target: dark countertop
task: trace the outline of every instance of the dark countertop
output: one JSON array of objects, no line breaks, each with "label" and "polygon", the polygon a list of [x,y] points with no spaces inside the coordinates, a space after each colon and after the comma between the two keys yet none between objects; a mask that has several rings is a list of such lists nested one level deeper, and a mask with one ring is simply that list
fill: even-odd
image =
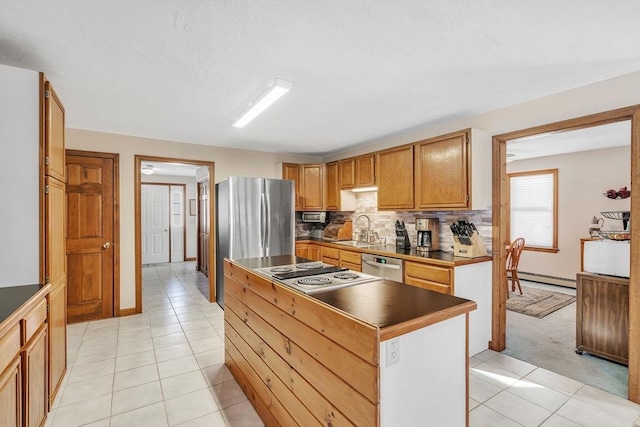
[{"label": "dark countertop", "polygon": [[[380,336],[382,341],[476,309],[477,305],[472,301],[385,279],[376,281],[312,294],[307,296],[323,302],[330,306],[367,323],[376,326],[381,329]],[[250,269],[289,264],[308,260],[293,256],[273,256],[275,257],[257,258],[231,261],[237,264]],[[300,292],[277,282],[273,282],[294,291]]]},{"label": "dark countertop", "polygon": [[337,244],[335,240],[330,240],[311,237],[298,237],[295,242],[303,242],[308,241],[346,250],[370,254],[395,257],[411,261],[450,266],[456,266],[491,261],[492,259],[491,255],[474,258],[455,257],[451,252],[440,251],[418,252],[415,247],[407,249],[398,248],[393,245],[380,245],[365,247],[354,247],[345,245]]},{"label": "dark countertop", "polygon": [[7,287],[0,288],[0,323],[1,323],[14,313],[16,310],[24,304],[39,291],[45,286],[41,284],[30,284],[32,285],[27,285]]}]

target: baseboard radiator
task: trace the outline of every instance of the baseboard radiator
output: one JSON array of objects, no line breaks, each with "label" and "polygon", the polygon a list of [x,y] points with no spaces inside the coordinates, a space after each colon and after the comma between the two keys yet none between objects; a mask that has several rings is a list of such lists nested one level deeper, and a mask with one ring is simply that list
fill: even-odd
[{"label": "baseboard radiator", "polygon": [[534,273],[530,273],[518,271],[518,277],[523,280],[525,280],[542,283],[567,287],[576,288],[576,280],[538,274]]}]

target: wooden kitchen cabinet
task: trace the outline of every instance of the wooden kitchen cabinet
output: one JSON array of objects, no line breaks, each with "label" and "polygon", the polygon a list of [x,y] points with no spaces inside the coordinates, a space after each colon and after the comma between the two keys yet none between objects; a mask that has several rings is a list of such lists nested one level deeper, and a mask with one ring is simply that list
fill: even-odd
[{"label": "wooden kitchen cabinet", "polygon": [[15,323],[4,335],[0,336],[0,347],[2,350],[0,353],[0,426],[8,426],[13,427],[21,426],[22,421],[22,380],[21,357],[20,353],[21,345],[21,331],[19,323]]},{"label": "wooden kitchen cabinet", "polygon": [[322,246],[320,249],[321,260],[322,262],[336,266],[340,266],[340,250],[338,249]]},{"label": "wooden kitchen cabinet", "polygon": [[376,156],[375,153],[371,153],[355,157],[355,187],[367,187],[376,185],[375,164],[375,160]]},{"label": "wooden kitchen cabinet", "polygon": [[340,209],[340,194],[339,171],[339,162],[332,162],[325,165],[325,174],[326,178],[325,187],[325,193],[326,197],[325,202],[325,206],[326,210],[339,211]]},{"label": "wooden kitchen cabinet", "polygon": [[300,179],[299,175],[300,171],[300,165],[291,163],[282,163],[282,179],[291,180],[294,182],[294,190],[295,194],[294,198],[295,202],[295,210],[297,211],[301,210],[300,197]]},{"label": "wooden kitchen cabinet", "polygon": [[354,188],[356,180],[355,158],[346,158],[348,159],[343,159],[338,162],[339,166],[339,175],[340,189],[350,189]]},{"label": "wooden kitchen cabinet", "polygon": [[454,295],[453,276],[453,270],[449,268],[419,263],[408,261],[404,261],[404,283],[446,294]]},{"label": "wooden kitchen cabinet", "polygon": [[415,167],[415,209],[423,211],[433,210],[486,209],[491,206],[491,151],[490,138],[487,134],[471,129],[461,131],[414,143]]},{"label": "wooden kitchen cabinet", "polygon": [[324,172],[323,174],[324,166],[321,164],[302,164],[300,173],[300,188],[301,210],[306,211],[320,211],[324,210]]},{"label": "wooden kitchen cabinet", "polygon": [[22,361],[24,368],[24,425],[28,427],[38,427],[43,425],[46,419],[48,408],[48,392],[47,345],[47,331],[46,324],[42,324],[39,330],[27,344],[23,352]]},{"label": "wooden kitchen cabinet", "polygon": [[628,336],[629,322],[629,279],[588,273],[578,273],[576,284],[577,293],[576,306],[576,352],[580,354],[585,351],[610,360],[627,365],[629,350]]},{"label": "wooden kitchen cabinet", "polygon": [[57,286],[53,287],[47,298],[49,306],[47,322],[48,323],[49,347],[48,369],[49,373],[49,406],[52,406],[59,390],[67,368],[66,315],[66,284],[64,283]]},{"label": "wooden kitchen cabinet", "polygon": [[305,242],[303,243],[296,242],[295,248],[296,256],[310,260],[315,261],[321,261],[320,251],[320,247],[314,244]]},{"label": "wooden kitchen cabinet", "polygon": [[339,259],[339,266],[347,268],[351,270],[361,272],[362,270],[361,264],[362,262],[362,256],[360,252],[349,251],[347,250],[340,250]]},{"label": "wooden kitchen cabinet", "polygon": [[405,145],[407,146],[398,147],[381,151],[377,153],[376,167],[376,175],[378,182],[378,210],[405,210],[414,208],[414,164],[413,145]]}]

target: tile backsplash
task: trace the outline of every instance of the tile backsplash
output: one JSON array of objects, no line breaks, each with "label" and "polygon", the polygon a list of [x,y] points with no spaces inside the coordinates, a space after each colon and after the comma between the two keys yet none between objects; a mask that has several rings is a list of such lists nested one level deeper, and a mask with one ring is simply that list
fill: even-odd
[{"label": "tile backsplash", "polygon": [[[488,251],[492,250],[492,210],[474,211],[450,211],[428,212],[405,212],[377,211],[377,191],[356,193],[356,210],[352,212],[328,212],[328,218],[334,222],[342,222],[346,220],[354,220],[361,214],[367,215],[371,221],[371,229],[378,233],[380,237],[385,237],[388,244],[395,244],[395,220],[404,221],[412,246],[416,246],[417,233],[415,226],[415,217],[420,216],[438,217],[440,224],[440,249],[449,252],[453,252],[453,237],[449,225],[460,219],[465,219],[475,224],[481,237]],[[303,237],[311,235],[312,230],[319,230],[323,229],[323,224],[302,224],[299,212],[296,217],[296,236]],[[366,218],[361,218],[357,223],[353,222],[353,231],[359,230],[367,227]]]}]

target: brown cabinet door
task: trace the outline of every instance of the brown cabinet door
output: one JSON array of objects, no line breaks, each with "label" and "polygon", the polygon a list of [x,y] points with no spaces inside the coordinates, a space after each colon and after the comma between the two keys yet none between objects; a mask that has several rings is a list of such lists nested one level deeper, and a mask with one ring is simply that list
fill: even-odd
[{"label": "brown cabinet door", "polygon": [[300,198],[300,190],[299,165],[290,163],[282,163],[282,179],[285,179],[294,181],[295,203],[295,210],[298,211],[301,209]]},{"label": "brown cabinet door", "polygon": [[66,269],[67,265],[66,242],[67,217],[65,213],[66,195],[66,189],[64,183],[56,179],[46,176],[45,179],[45,219],[45,282],[50,283],[55,287],[66,282]]},{"label": "brown cabinet door", "polygon": [[32,338],[23,351],[22,355],[23,359],[25,400],[24,403],[24,425],[28,427],[38,427],[42,425],[46,417],[48,409],[47,394],[47,385],[48,381],[47,366],[47,326],[43,324],[38,333]]},{"label": "brown cabinet door", "polygon": [[363,155],[355,158],[355,187],[365,187],[372,186],[376,185],[375,172],[375,152],[370,154]]},{"label": "brown cabinet door", "polygon": [[308,246],[308,259],[315,261],[319,261],[321,260],[320,251],[320,246],[318,246],[313,244]]},{"label": "brown cabinet door", "polygon": [[305,243],[296,243],[295,246],[295,255],[302,258],[309,259],[309,253],[308,248],[309,250],[309,245]]},{"label": "brown cabinet door", "polygon": [[66,348],[66,285],[63,283],[54,287],[48,296],[49,304],[48,320],[49,334],[49,402],[50,408],[53,403],[58,391],[66,370],[67,357]]},{"label": "brown cabinet door", "polygon": [[414,186],[414,167],[413,146],[409,145],[382,151],[378,153],[376,162],[377,166],[378,194],[378,208],[394,210],[413,208]]},{"label": "brown cabinet door", "polygon": [[21,358],[17,355],[0,376],[0,426],[15,427],[21,427],[22,423],[22,385],[21,362]]},{"label": "brown cabinet door", "polygon": [[355,185],[356,172],[355,171],[355,158],[349,158],[347,159],[343,159],[339,161],[339,175],[340,189],[352,189]]},{"label": "brown cabinet door", "polygon": [[71,151],[67,155],[67,236],[67,260],[68,264],[67,277],[67,300],[68,306],[67,321],[71,323],[96,319],[113,317],[113,299],[115,258],[114,225],[115,209],[114,190],[115,186],[114,165],[116,159],[111,155],[103,157],[98,153],[87,153]]},{"label": "brown cabinet door", "polygon": [[323,176],[323,164],[304,164],[299,167],[301,167],[301,189],[300,193],[302,210],[309,211],[315,211],[324,210],[324,200],[323,185],[324,181]]},{"label": "brown cabinet door", "polygon": [[469,207],[469,177],[468,136],[466,132],[446,136],[442,139],[436,140],[428,140],[415,144],[416,183],[415,202],[415,208],[422,210],[460,209]]},{"label": "brown cabinet door", "polygon": [[65,111],[63,106],[52,86],[49,81],[44,81],[44,107],[45,121],[44,125],[45,157],[45,174],[55,178],[62,182],[65,182],[65,136],[64,132],[65,126]]},{"label": "brown cabinet door", "polygon": [[339,174],[339,166],[338,162],[332,162],[325,165],[325,170],[326,182],[325,186],[326,202],[325,206],[327,210],[340,211],[340,197]]}]

